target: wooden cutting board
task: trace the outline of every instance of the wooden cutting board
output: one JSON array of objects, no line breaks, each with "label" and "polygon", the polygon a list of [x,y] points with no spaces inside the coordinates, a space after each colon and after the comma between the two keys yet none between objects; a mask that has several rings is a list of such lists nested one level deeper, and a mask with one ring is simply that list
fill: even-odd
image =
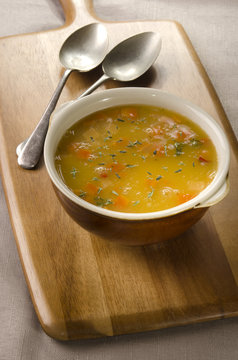
[{"label": "wooden cutting board", "polygon": [[[111,81],[105,84],[105,88],[123,86],[148,86],[161,89],[188,99],[204,109],[222,125],[228,135],[231,147],[230,193],[220,204],[211,208],[202,220],[180,237],[162,244],[145,247],[125,247],[101,240],[82,229],[69,218],[60,205],[53,191],[42,160],[37,169],[32,171],[24,170],[17,165],[15,150],[18,143],[27,137],[38,122],[63,71],[58,59],[59,49],[66,37],[77,28],[91,22],[100,21],[94,14],[91,1],[63,1],[66,17],[66,23],[61,29],[0,39],[0,95],[1,115],[0,147],[1,173],[16,241],[29,290],[40,322],[46,333],[57,339],[77,339],[145,331],[238,315],[238,190],[237,143],[225,114],[214,90],[188,38],[180,25],[172,21],[151,21],[119,23],[105,23],[110,39],[110,48],[126,37],[142,31],[159,31],[163,40],[162,51],[153,69],[140,79],[130,84],[122,84]],[[101,69],[86,74],[72,73],[58,104],[75,98],[100,76]]]}]

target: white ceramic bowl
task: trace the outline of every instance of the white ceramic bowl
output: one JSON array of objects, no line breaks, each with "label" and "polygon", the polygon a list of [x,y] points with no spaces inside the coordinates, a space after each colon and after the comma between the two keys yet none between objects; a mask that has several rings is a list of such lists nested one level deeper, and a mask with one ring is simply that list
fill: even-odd
[{"label": "white ceramic bowl", "polygon": [[[181,99],[174,95],[150,88],[132,88],[128,87],[101,91],[85,97],[65,104],[53,115],[50,127],[46,138],[44,150],[44,155],[46,167],[55,189],[58,196],[66,210],[78,223],[87,229],[96,233],[101,236],[114,240],[115,238],[123,243],[138,244],[152,243],[170,238],[179,234],[184,231],[201,217],[209,206],[213,205],[222,199],[228,191],[228,185],[227,178],[229,169],[230,157],[229,145],[226,137],[222,129],[212,117],[201,109],[188,101]],[[147,213],[131,213],[117,212],[98,207],[78,197],[69,190],[58,175],[54,163],[54,156],[59,141],[68,128],[70,128],[73,124],[91,113],[110,107],[128,104],[142,104],[162,107],[179,113],[187,117],[204,129],[215,145],[218,157],[218,169],[214,179],[201,193],[194,198],[178,206],[166,210]],[[186,221],[188,226],[181,226],[173,224],[176,228],[172,235],[170,230],[166,228],[162,230],[158,225],[159,234],[156,234],[156,220],[160,219],[159,223],[168,223],[168,217],[176,221],[176,215],[191,212],[191,219]],[[143,240],[142,229],[146,228],[147,223],[147,228],[151,228],[151,232],[143,235],[148,238]],[[133,223],[135,234],[138,228],[137,240],[133,234]],[[116,224],[119,228],[119,235],[115,234]],[[108,225],[111,221],[114,225],[114,228]],[[178,222],[181,222],[181,216],[178,216]],[[106,222],[102,227],[102,220]],[[165,230],[166,234],[160,232]]]}]

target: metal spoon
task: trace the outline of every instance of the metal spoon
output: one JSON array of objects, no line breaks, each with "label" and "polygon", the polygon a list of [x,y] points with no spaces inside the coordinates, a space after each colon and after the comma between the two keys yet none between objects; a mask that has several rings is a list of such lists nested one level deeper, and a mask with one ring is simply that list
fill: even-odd
[{"label": "metal spoon", "polygon": [[92,23],[79,29],[70,35],[63,44],[60,51],[59,56],[60,61],[66,69],[44,113],[37,126],[29,138],[19,144],[16,150],[18,157],[18,163],[22,168],[31,169],[35,167],[39,160],[41,155],[49,123],[50,117],[57,103],[64,86],[71,72],[77,70],[83,72],[91,70],[99,65],[105,57],[108,46],[108,38],[106,29],[102,24],[96,23]]},{"label": "metal spoon", "polygon": [[[91,93],[104,82],[109,79],[121,81],[132,81],[140,76],[150,68],[158,56],[161,48],[161,38],[158,33],[150,32],[145,32],[133,36],[120,43],[111,50],[106,56],[102,64],[102,68],[104,73],[98,80],[79,97],[80,98]],[[37,164],[31,161],[31,166],[26,168],[30,169],[32,168]],[[38,159],[40,158],[42,148],[37,155]]]},{"label": "metal spoon", "polygon": [[102,68],[104,73],[98,80],[79,97],[80,98],[91,93],[103,83],[109,79],[120,81],[132,81],[144,74],[152,65],[155,61],[160,53],[162,41],[159,33],[149,32],[145,32],[133,36],[120,43],[111,50],[106,56],[102,64]]}]

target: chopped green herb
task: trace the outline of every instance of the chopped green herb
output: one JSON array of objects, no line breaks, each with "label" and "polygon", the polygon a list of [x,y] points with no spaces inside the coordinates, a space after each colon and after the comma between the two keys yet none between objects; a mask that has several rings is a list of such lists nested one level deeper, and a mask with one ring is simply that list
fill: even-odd
[{"label": "chopped green herb", "polygon": [[116,191],[112,190],[112,193],[117,196],[119,196],[119,195]]},{"label": "chopped green herb", "polygon": [[127,146],[128,147],[134,147],[136,145],[142,145],[142,143],[138,140],[136,140],[136,141],[132,143],[131,140]]},{"label": "chopped green herb", "polygon": [[179,169],[174,172],[177,173],[178,173],[182,171],[182,169]]},{"label": "chopped green herb", "polygon": [[117,140],[117,143],[124,141],[122,140],[124,139],[121,139]]},{"label": "chopped green herb", "polygon": [[140,157],[144,160],[146,160],[146,157],[143,155]]},{"label": "chopped green herb", "polygon": [[91,135],[90,138],[93,143],[94,141],[94,139]]},{"label": "chopped green herb", "polygon": [[111,135],[111,133],[108,129],[107,133],[110,135]]},{"label": "chopped green herb", "polygon": [[102,190],[102,188],[100,186],[97,192],[98,195]]},{"label": "chopped green herb", "polygon": [[146,172],[150,175],[152,175],[152,173],[148,171]]},{"label": "chopped green herb", "polygon": [[116,157],[116,154],[111,154],[109,155],[113,158]]},{"label": "chopped green herb", "polygon": [[126,146],[129,147],[133,147],[135,145],[130,141],[128,145]]},{"label": "chopped green herb", "polygon": [[127,153],[127,151],[123,150],[118,151],[121,153]]},{"label": "chopped green herb", "polygon": [[126,167],[129,168],[133,168],[137,166],[138,165],[133,164],[135,165],[127,164]]},{"label": "chopped green herb", "polygon": [[193,167],[195,167],[195,162],[193,162]]},{"label": "chopped green herb", "polygon": [[182,154],[184,152],[182,152],[184,144],[181,142],[175,142],[174,147],[175,145],[176,152],[176,156],[178,156]]},{"label": "chopped green herb", "polygon": [[125,120],[118,118],[116,119],[121,122],[125,122]]},{"label": "chopped green herb", "polygon": [[105,163],[99,163],[98,165],[103,166],[101,165],[105,165]]},{"label": "chopped green herb", "polygon": [[161,179],[162,177],[160,174],[156,179],[157,181]]},{"label": "chopped green herb", "polygon": [[113,204],[112,200],[110,199],[104,199],[100,197],[96,197],[95,199],[96,201],[96,205],[100,207],[107,206],[105,205]]},{"label": "chopped green herb", "polygon": [[162,168],[167,171],[168,171],[168,167],[164,166]]},{"label": "chopped green herb", "polygon": [[152,197],[154,193],[154,189],[152,189],[150,193],[149,193],[147,197],[150,198]]},{"label": "chopped green herb", "polygon": [[140,202],[138,199],[137,201],[133,202],[133,206],[135,206],[139,204]]},{"label": "chopped green herb", "polygon": [[83,198],[88,194],[84,191],[80,190],[79,195],[79,197]]},{"label": "chopped green herb", "polygon": [[78,170],[74,168],[71,169],[73,170],[69,173],[74,177],[72,178],[75,178],[77,173],[79,173],[79,170]]},{"label": "chopped green herb", "polygon": [[178,164],[180,165],[184,165],[184,162],[182,161]]},{"label": "chopped green herb", "polygon": [[118,180],[119,179],[121,178],[119,174],[117,173],[114,174],[117,176]]},{"label": "chopped green herb", "polygon": [[154,150],[153,153],[155,156],[157,154],[157,150]]},{"label": "chopped green herb", "polygon": [[99,179],[97,177],[93,177],[92,181],[98,181]]}]

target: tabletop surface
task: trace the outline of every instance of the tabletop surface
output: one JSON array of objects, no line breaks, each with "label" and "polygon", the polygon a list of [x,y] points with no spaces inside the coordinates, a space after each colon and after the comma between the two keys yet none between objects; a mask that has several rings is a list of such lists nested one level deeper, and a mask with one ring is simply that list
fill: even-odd
[{"label": "tabletop surface", "polygon": [[[4,197],[3,191],[1,186],[0,197],[0,286],[1,290],[0,301],[0,318],[1,322],[0,339],[0,349],[1,359],[177,359],[237,359],[238,355],[237,335],[238,331],[238,319],[228,319],[190,326],[169,329],[140,334],[95,340],[79,341],[64,343],[58,342],[50,338],[42,331],[34,311],[19,260]],[[94,8],[98,16],[104,20],[112,21],[173,19],[181,23],[189,36],[217,92],[237,137],[238,135],[238,123],[236,119],[236,114],[238,109],[237,96],[238,65],[236,61],[238,37],[238,5],[236,0],[201,2],[182,0],[159,1],[145,0],[120,0],[94,0]],[[15,0],[9,1],[0,0],[0,36],[4,36],[43,30],[60,26],[64,23],[64,16],[59,2],[55,0],[26,0],[19,2]]]}]

